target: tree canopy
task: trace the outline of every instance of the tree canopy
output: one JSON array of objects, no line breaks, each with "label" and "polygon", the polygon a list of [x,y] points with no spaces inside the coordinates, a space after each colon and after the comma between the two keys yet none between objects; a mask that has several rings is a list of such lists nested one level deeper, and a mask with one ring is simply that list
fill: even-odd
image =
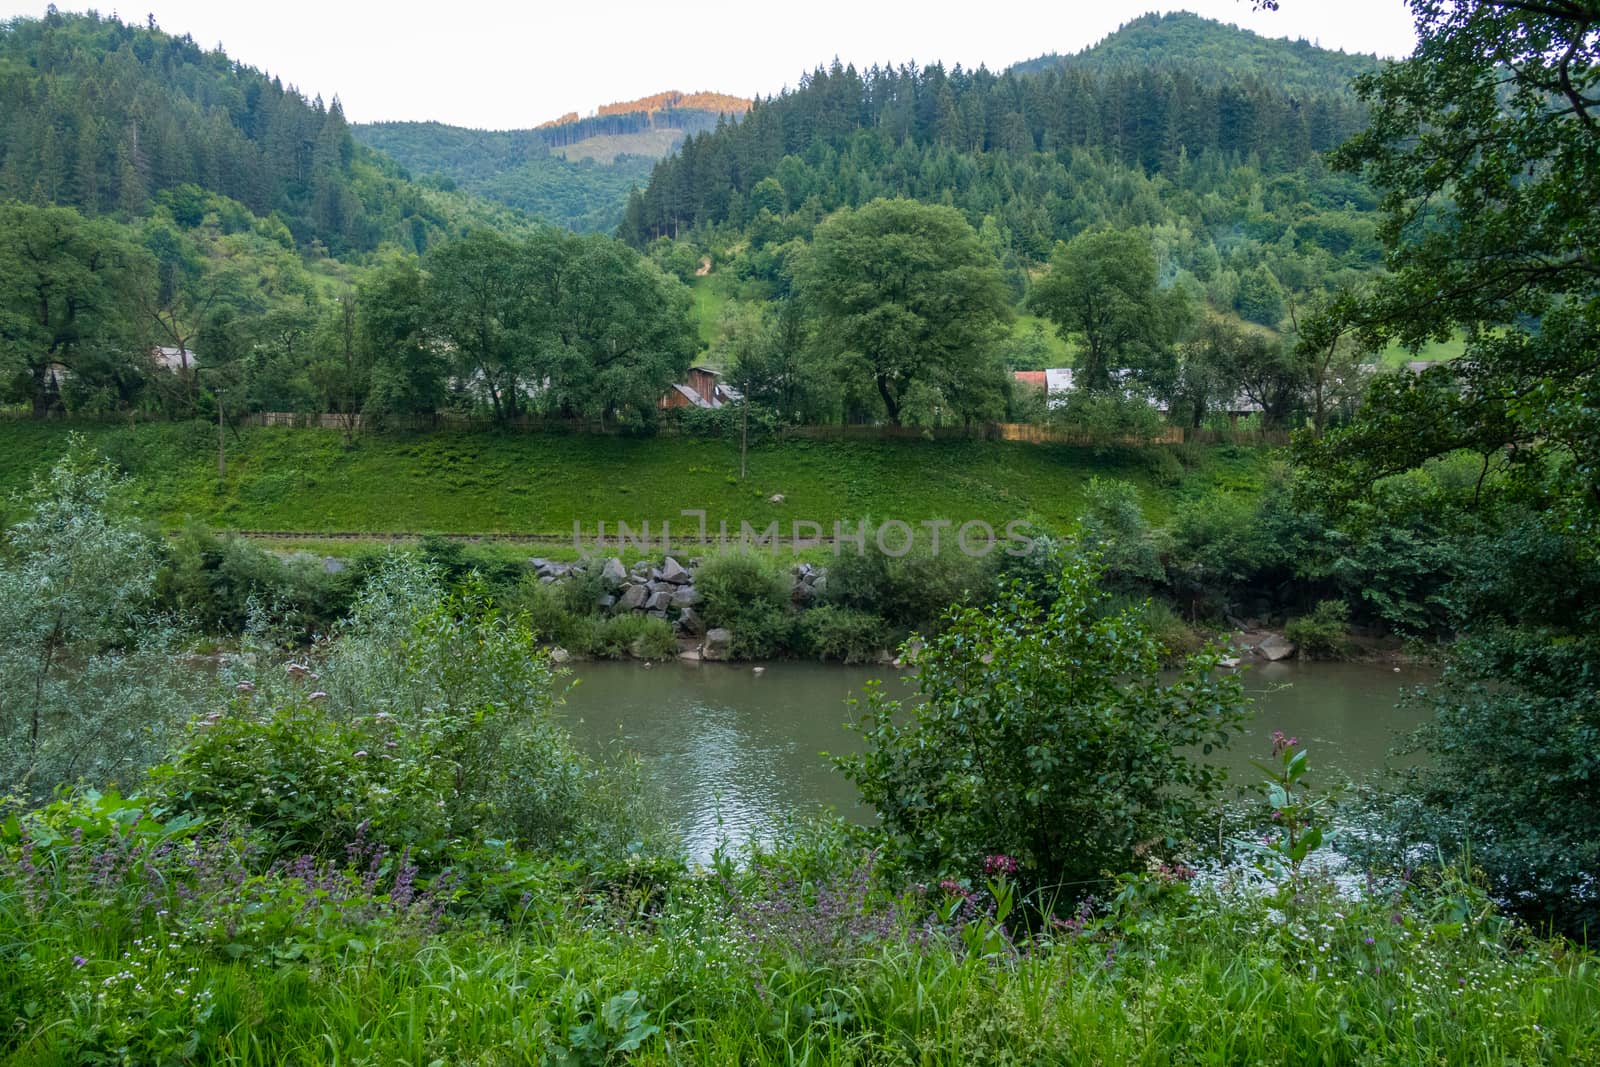
[{"label": "tree canopy", "polygon": [[994,256],[959,213],[950,208],[901,200],[878,200],[859,209],[842,211],[821,225],[802,273],[802,288],[818,312],[823,336],[838,347],[846,376],[864,378],[876,390],[890,423],[901,425],[906,405],[917,387],[936,391],[958,416],[980,413],[982,384],[999,378],[999,368],[991,358],[993,345],[1003,336],[1012,314],[1004,281]]}]

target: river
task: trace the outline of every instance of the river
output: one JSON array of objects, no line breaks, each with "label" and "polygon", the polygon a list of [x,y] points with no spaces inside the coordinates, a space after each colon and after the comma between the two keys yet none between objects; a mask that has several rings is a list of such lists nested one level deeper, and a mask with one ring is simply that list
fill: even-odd
[{"label": "river", "polygon": [[[671,817],[681,829],[690,855],[703,861],[720,840],[767,836],[789,818],[829,806],[851,819],[871,818],[849,782],[830,767],[822,754],[858,751],[858,737],[843,726],[852,713],[843,702],[871,679],[882,678],[889,694],[910,697],[914,692],[894,670],[776,662],[758,673],[749,666],[671,662],[647,668],[637,663],[585,662],[574,665],[565,709],[577,738],[596,752],[616,743],[641,754],[658,776]],[[1401,688],[1430,681],[1431,671],[1362,664],[1290,663],[1252,665],[1244,680],[1258,710],[1245,736],[1218,760],[1233,770],[1235,781],[1253,781],[1250,760],[1264,756],[1274,729],[1296,736],[1308,747],[1314,765],[1357,780],[1381,768],[1396,740],[1422,722],[1425,712],[1395,707]]]}]

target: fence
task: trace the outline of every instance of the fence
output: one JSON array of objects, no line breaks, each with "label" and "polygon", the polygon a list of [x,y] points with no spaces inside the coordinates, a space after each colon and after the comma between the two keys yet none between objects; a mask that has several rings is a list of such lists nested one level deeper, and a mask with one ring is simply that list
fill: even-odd
[{"label": "fence", "polygon": [[[814,440],[977,440],[1086,446],[1203,444],[1286,445],[1290,439],[1288,430],[1189,428],[1170,426],[1154,437],[1110,437],[1026,423],[976,423],[969,426],[919,427],[866,424],[796,426],[780,429],[779,437]],[[531,433],[616,435],[634,432],[626,427],[591,420],[525,416],[499,421],[479,416],[447,412],[368,419],[359,414],[276,412],[254,412],[229,421],[244,426],[333,430],[350,433],[375,432],[415,432],[496,430]],[[52,416],[51,421],[109,424],[163,421],[147,413],[124,414]],[[658,436],[696,436],[669,418],[659,421],[651,432]],[[0,417],[22,420],[33,417],[26,409],[0,408]]]}]

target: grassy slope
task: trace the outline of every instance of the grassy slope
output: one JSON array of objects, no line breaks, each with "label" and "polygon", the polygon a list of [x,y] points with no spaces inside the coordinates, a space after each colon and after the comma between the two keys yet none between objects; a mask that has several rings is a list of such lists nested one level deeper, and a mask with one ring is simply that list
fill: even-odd
[{"label": "grassy slope", "polygon": [[[1242,449],[1209,449],[1175,487],[1157,484],[1155,451],[955,441],[787,441],[752,448],[747,481],[739,483],[737,444],[715,440],[453,432],[363,439],[347,451],[338,431],[248,429],[229,439],[228,478],[219,489],[215,475],[215,431],[199,424],[81,428],[86,439],[133,475],[140,516],[168,528],[192,519],[225,528],[287,531],[533,533],[569,535],[576,518],[591,532],[596,521],[678,520],[680,533],[691,529],[679,510],[703,507],[713,523],[816,521],[949,518],[957,523],[982,518],[997,524],[1028,517],[1056,526],[1072,521],[1080,508],[1083,485],[1094,475],[1127,479],[1142,488],[1148,517],[1163,522],[1181,495],[1217,486],[1253,491],[1270,461],[1269,453]],[[14,493],[65,449],[69,430],[57,424],[0,421],[0,493]],[[767,498],[782,493],[786,500],[775,506]]]}]

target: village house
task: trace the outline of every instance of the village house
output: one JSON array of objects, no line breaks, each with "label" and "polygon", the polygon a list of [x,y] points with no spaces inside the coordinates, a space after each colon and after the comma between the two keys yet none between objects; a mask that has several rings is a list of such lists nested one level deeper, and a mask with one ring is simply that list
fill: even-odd
[{"label": "village house", "polygon": [[685,382],[674,383],[657,403],[661,411],[689,407],[715,409],[743,398],[736,389],[720,381],[721,375],[717,370],[703,366],[694,366],[689,369]]}]

